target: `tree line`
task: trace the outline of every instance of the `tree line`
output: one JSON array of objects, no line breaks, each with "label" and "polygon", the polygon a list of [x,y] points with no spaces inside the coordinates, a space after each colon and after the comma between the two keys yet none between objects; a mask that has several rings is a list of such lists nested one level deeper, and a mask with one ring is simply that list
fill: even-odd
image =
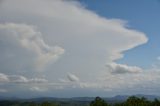
[{"label": "tree line", "polygon": [[143,98],[139,98],[135,96],[133,96],[129,97],[125,102],[110,104],[108,103],[101,98],[100,97],[96,97],[95,100],[90,103],[90,106],[160,106],[160,101],[157,99],[153,100],[155,101],[150,101],[146,98],[142,97]]}]

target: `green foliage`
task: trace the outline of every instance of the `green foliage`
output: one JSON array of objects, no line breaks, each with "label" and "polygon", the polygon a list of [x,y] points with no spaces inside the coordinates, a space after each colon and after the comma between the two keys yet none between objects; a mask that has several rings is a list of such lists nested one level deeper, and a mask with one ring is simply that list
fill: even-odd
[{"label": "green foliage", "polygon": [[104,100],[99,97],[96,97],[95,100],[90,103],[90,106],[109,106]]},{"label": "green foliage", "polygon": [[55,104],[56,103],[48,102],[43,102],[43,104],[42,102],[40,106],[59,106]]},{"label": "green foliage", "polygon": [[133,96],[131,97],[129,97],[125,103],[126,106],[150,106],[150,102],[145,98],[144,97],[140,98]]},{"label": "green foliage", "polygon": [[[145,98],[144,97],[140,98],[133,96],[132,96],[128,98],[125,102],[112,104],[111,106],[160,106],[160,101],[157,99],[153,100],[155,101],[150,101]],[[109,106],[105,101],[98,97],[96,99],[90,103],[90,106]]]},{"label": "green foliage", "polygon": [[152,105],[150,106],[160,106],[160,101],[157,99],[155,99],[152,103]]},{"label": "green foliage", "polygon": [[28,106],[37,106],[39,105],[34,102],[32,102],[28,104],[30,105]]}]

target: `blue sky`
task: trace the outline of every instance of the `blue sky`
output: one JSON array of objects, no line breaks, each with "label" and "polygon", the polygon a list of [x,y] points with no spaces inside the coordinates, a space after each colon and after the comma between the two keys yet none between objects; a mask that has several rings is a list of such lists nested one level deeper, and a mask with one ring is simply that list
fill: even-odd
[{"label": "blue sky", "polygon": [[101,2],[94,0],[96,1],[90,0],[80,0],[80,2],[84,3],[85,7],[89,9],[104,17],[111,18],[117,18],[125,20],[128,22],[130,28],[136,29],[141,31],[144,32],[149,39],[148,43],[137,47],[129,51],[126,51],[125,53],[125,57],[122,59],[117,61],[120,63],[125,63],[131,65],[137,65],[146,68],[150,67],[156,60],[160,53],[160,49],[158,49],[160,44],[160,38],[159,34],[160,34],[159,30],[160,24],[160,20],[159,22],[160,16],[159,12],[160,10],[160,1],[158,0],[147,0],[149,1],[143,0],[139,0],[141,1],[135,0],[124,0],[120,1],[114,0],[101,0]]},{"label": "blue sky", "polygon": [[159,47],[160,43],[159,29],[160,25],[160,16],[159,12],[160,8],[160,2],[157,0],[133,0],[124,0],[120,1],[114,0],[103,0],[99,1],[87,0],[78,0],[76,1],[70,0],[14,0],[2,0],[0,3],[0,79],[0,96],[33,97],[47,96],[62,97],[89,96],[111,96],[128,94],[129,95],[142,93],[160,95],[159,91],[160,57],[160,51]]}]

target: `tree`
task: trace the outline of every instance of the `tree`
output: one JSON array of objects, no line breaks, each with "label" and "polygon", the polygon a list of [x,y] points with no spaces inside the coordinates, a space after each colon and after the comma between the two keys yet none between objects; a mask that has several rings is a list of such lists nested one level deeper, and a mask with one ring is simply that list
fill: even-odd
[{"label": "tree", "polygon": [[130,96],[132,97],[129,97],[125,103],[124,102],[125,106],[151,106],[151,102],[149,101],[145,98],[144,97],[140,98],[134,96]]},{"label": "tree", "polygon": [[32,102],[28,104],[30,105],[28,106],[37,106],[39,105],[34,102]]},{"label": "tree", "polygon": [[99,97],[96,97],[95,100],[90,103],[90,106],[109,106],[104,100]]},{"label": "tree", "polygon": [[152,101],[152,106],[160,106],[160,101],[158,99],[154,99],[153,103]]},{"label": "tree", "polygon": [[40,106],[58,106],[58,105],[52,102],[42,102]]}]

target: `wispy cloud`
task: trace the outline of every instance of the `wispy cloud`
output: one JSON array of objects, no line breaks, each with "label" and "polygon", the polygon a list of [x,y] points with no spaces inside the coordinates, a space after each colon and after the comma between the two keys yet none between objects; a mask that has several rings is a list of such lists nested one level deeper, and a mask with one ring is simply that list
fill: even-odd
[{"label": "wispy cloud", "polygon": [[28,83],[44,83],[48,82],[46,79],[42,78],[27,78],[21,75],[8,75],[1,73],[0,74],[0,83],[25,83],[23,84]]},{"label": "wispy cloud", "polygon": [[35,86],[33,87],[31,87],[30,90],[33,91],[40,92],[44,92],[48,90],[46,88],[42,88]]}]

